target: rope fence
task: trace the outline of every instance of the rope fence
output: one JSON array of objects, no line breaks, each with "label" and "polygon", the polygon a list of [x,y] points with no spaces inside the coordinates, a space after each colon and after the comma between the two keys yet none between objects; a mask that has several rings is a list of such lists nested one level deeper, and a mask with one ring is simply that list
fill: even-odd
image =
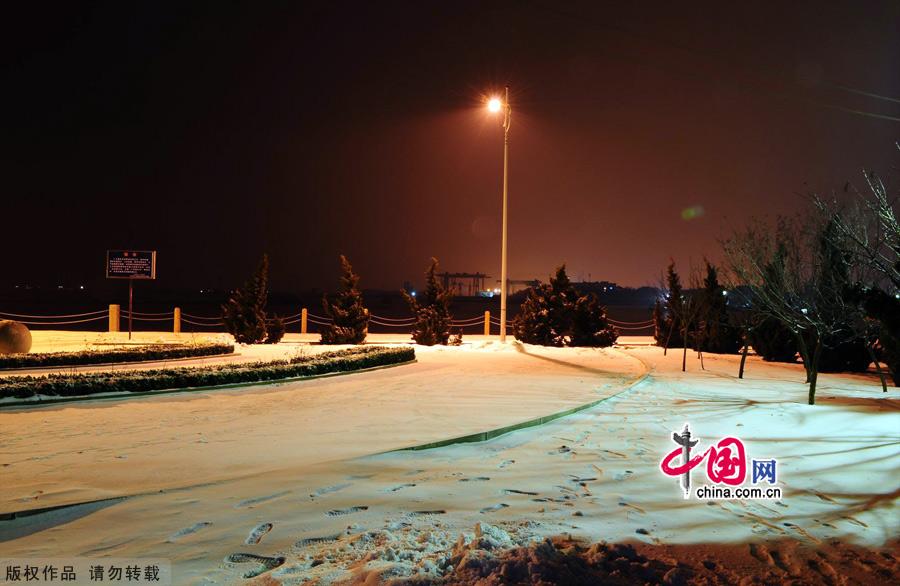
[{"label": "rope fence", "polygon": [[370,318],[373,318],[382,321],[406,321],[413,320],[415,317],[398,318],[394,318],[383,316],[378,316],[374,314],[370,314]]},{"label": "rope fence", "polygon": [[[171,322],[173,331],[180,332],[182,324],[203,328],[219,328],[225,325],[222,315],[205,316],[183,312],[177,307],[170,311],[156,312],[144,312],[123,310],[117,305],[110,305],[108,309],[80,313],[45,315],[36,315],[4,312],[0,312],[0,319],[15,319],[28,326],[59,326],[84,324],[109,320],[109,332],[120,331],[120,319],[124,318],[143,323],[154,323]],[[500,318],[488,312],[474,316],[450,319],[450,326],[457,329],[478,328],[486,332],[500,329]],[[308,326],[327,327],[333,323],[333,318],[303,311],[280,318],[286,327],[300,324],[301,333],[308,333]],[[369,314],[369,324],[394,331],[412,328],[416,322],[415,316],[393,317]],[[634,321],[617,320],[609,318],[608,322],[621,331],[634,332],[651,329],[654,325],[654,320]],[[268,323],[273,323],[277,318],[274,314],[266,318]]]},{"label": "rope fence", "polygon": [[6,316],[29,319],[57,319],[78,318],[87,316],[91,316],[108,313],[107,309],[77,314],[53,315],[31,315],[0,312],[0,316],[6,317]]},{"label": "rope fence", "polygon": [[208,327],[220,326],[224,326],[224,322],[220,319],[216,322],[208,323],[195,321],[182,317],[181,321],[192,325]]},{"label": "rope fence", "polygon": [[186,317],[191,319],[200,321],[205,320],[221,320],[221,316],[199,316],[186,313],[182,313],[182,318]]},{"label": "rope fence", "polygon": [[127,311],[123,311],[121,316],[128,318],[130,315],[134,321],[153,322],[170,321],[174,319],[174,315],[172,311],[167,314],[143,314],[146,315],[166,315],[166,317],[139,317],[140,314],[136,313],[131,314]]},{"label": "rope fence", "polygon": [[107,319],[106,314],[92,318],[76,320],[56,321],[27,321],[17,320],[24,325],[68,325],[85,323]]}]

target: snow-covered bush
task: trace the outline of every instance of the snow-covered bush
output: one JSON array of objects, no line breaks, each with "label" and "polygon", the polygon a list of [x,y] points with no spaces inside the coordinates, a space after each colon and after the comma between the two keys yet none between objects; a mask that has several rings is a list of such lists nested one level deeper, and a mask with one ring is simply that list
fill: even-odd
[{"label": "snow-covered bush", "polygon": [[46,376],[13,376],[0,378],[0,398],[10,397],[25,398],[37,395],[56,396],[77,396],[111,392],[146,392],[171,389],[185,389],[231,384],[254,383],[348,371],[406,362],[415,359],[414,348],[362,347],[312,355],[303,355],[287,360],[144,370],[129,370],[75,374],[50,374]]},{"label": "snow-covered bush", "polygon": [[277,315],[267,323],[267,332],[265,340],[265,344],[276,344],[281,341],[286,331],[286,327],[283,319]]},{"label": "snow-covered bush", "polygon": [[153,361],[229,354],[234,352],[234,345],[230,343],[205,343],[201,344],[177,345],[156,345],[96,350],[8,355],[0,357],[0,368],[46,367],[51,366],[71,366],[95,364],[136,362],[141,361]]}]

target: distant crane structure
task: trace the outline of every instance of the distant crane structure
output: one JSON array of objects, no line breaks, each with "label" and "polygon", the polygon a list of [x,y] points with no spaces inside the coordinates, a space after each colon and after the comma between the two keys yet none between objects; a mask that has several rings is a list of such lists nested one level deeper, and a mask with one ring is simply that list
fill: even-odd
[{"label": "distant crane structure", "polygon": [[481,295],[485,290],[485,280],[491,276],[481,273],[456,273],[444,272],[437,275],[441,280],[444,289],[451,292],[455,296],[468,296],[472,297]]}]

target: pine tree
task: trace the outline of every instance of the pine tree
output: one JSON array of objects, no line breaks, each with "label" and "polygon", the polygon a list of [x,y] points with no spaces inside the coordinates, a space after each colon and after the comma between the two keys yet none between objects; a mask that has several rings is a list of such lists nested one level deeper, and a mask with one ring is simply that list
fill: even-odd
[{"label": "pine tree", "polygon": [[660,321],[655,324],[656,344],[666,348],[683,347],[684,341],[682,320],[685,308],[684,301],[684,292],[679,275],[676,271],[674,261],[671,261],[667,268],[666,281],[666,296],[659,315]]},{"label": "pine tree", "polygon": [[362,294],[358,288],[359,276],[354,273],[351,264],[345,256],[340,255],[342,275],[340,280],[343,290],[330,298],[326,294],[323,298],[323,308],[327,316],[332,319],[332,323],[324,327],[321,333],[321,344],[362,344],[367,336],[369,317],[369,310],[364,306]]},{"label": "pine tree", "polygon": [[608,322],[605,309],[599,302],[599,298],[592,292],[587,295],[582,296],[575,302],[573,310],[571,335],[569,344],[571,346],[607,347],[613,345],[617,339],[619,334],[617,329]]},{"label": "pine tree", "polygon": [[451,317],[449,309],[451,294],[445,290],[438,280],[436,274],[438,267],[438,260],[432,257],[430,266],[426,273],[426,288],[421,296],[415,297],[404,291],[401,291],[415,317],[416,321],[413,328],[412,337],[416,343],[429,346],[437,344],[447,345],[450,337],[450,327]]},{"label": "pine tree", "polygon": [[563,263],[556,271],[549,284],[541,283],[529,289],[526,298],[512,324],[513,333],[518,340],[527,343],[548,346],[564,346],[570,341],[573,308],[577,298],[577,293],[572,286]]},{"label": "pine tree", "polygon": [[819,372],[866,372],[872,361],[865,337],[858,330],[858,325],[865,327],[859,304],[849,300],[863,296],[860,288],[853,283],[850,274],[851,255],[837,245],[835,220],[831,219],[824,224],[818,237],[820,265],[819,290],[827,293],[818,301],[819,316],[832,325],[831,332],[822,338],[823,346],[819,364]]},{"label": "pine tree", "polygon": [[555,335],[551,324],[550,309],[548,300],[551,294],[551,287],[546,284],[539,284],[528,289],[525,300],[522,304],[518,313],[512,321],[511,328],[516,339],[525,343],[547,346],[562,346],[562,341]]},{"label": "pine tree", "polygon": [[741,341],[740,330],[732,323],[728,312],[727,297],[718,281],[718,272],[715,266],[706,261],[706,276],[704,280],[704,288],[701,295],[701,302],[702,306],[698,330],[699,334],[697,342],[699,350],[716,353],[735,353],[741,348]]},{"label": "pine tree", "polygon": [[761,356],[764,361],[771,362],[795,362],[799,350],[796,335],[785,325],[775,317],[758,314],[751,316],[753,326],[749,333],[750,344],[756,353]]},{"label": "pine tree", "polygon": [[666,318],[662,303],[658,298],[654,304],[652,316],[654,327],[654,338],[657,346],[664,346],[666,343],[669,329],[666,323]]},{"label": "pine tree", "polygon": [[610,325],[606,317],[605,308],[599,304],[599,299],[594,292],[580,297],[566,274],[565,265],[561,265],[550,279],[549,285],[541,283],[529,289],[519,312],[512,323],[513,333],[518,340],[527,343],[548,346],[586,346],[599,347],[612,345],[618,337],[618,331]]},{"label": "pine tree", "polygon": [[253,277],[242,288],[235,290],[226,304],[222,306],[223,318],[227,331],[233,335],[237,343],[254,344],[262,342],[266,337],[267,330],[266,323],[266,307],[268,295],[268,257],[264,254]]},{"label": "pine tree", "polygon": [[559,340],[561,345],[567,345],[571,338],[572,322],[575,304],[578,299],[578,294],[567,275],[565,263],[556,269],[555,275],[550,278],[550,294],[548,298],[548,302],[550,309],[550,324],[555,338]]}]

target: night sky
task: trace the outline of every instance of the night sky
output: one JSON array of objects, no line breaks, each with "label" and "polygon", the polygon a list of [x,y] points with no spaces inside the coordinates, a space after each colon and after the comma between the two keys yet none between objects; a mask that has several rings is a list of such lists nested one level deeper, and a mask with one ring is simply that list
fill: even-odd
[{"label": "night sky", "polygon": [[574,279],[612,280],[624,285],[655,284],[670,256],[683,265],[718,256],[718,241],[749,215],[791,213],[803,207],[802,192],[839,190],[865,167],[883,171],[900,160],[894,144],[900,137],[900,2],[671,3],[445,2],[42,3],[4,17],[2,71],[2,283],[102,283],[106,248],[158,249],[160,286],[229,288],[245,280],[264,251],[270,254],[272,287],[287,292],[336,286],[339,253],[349,255],[367,288],[398,289],[405,279],[418,283],[431,255],[447,270],[499,274],[502,131],[484,107],[483,98],[509,82],[512,96],[509,263],[511,279],[543,278],[565,260]]}]

